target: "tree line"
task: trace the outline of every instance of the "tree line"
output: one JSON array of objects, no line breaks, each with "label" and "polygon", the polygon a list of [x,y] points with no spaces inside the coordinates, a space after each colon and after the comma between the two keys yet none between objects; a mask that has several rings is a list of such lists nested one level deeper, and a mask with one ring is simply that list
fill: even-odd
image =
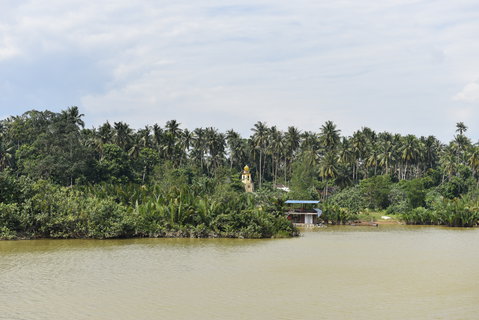
[{"label": "tree line", "polygon": [[[364,209],[388,210],[392,213],[410,214],[416,208],[433,209],[427,198],[434,195],[449,200],[458,199],[476,190],[479,177],[479,146],[466,137],[467,127],[461,122],[456,124],[456,131],[451,142],[443,143],[433,136],[422,137],[386,132],[377,132],[365,126],[349,136],[343,136],[332,120],[318,126],[318,131],[302,131],[292,125],[284,131],[260,121],[254,124],[249,137],[243,137],[233,129],[223,132],[213,127],[188,129],[175,120],[167,121],[164,125],[154,124],[136,130],[124,122],[104,123],[96,128],[85,128],[84,117],[76,106],[59,112],[31,110],[21,115],[12,116],[0,121],[0,172],[16,179],[29,179],[34,183],[45,180],[59,187],[78,188],[105,185],[125,185],[150,186],[173,181],[181,186],[206,181],[218,185],[231,185],[239,195],[241,191],[239,176],[244,165],[250,165],[258,192],[277,192],[274,186],[288,185],[294,193],[287,195],[276,194],[276,198],[296,197],[318,198],[354,213]],[[4,192],[0,199],[4,204],[8,193]],[[168,177],[168,172],[175,172],[176,178]],[[133,209],[135,203],[123,203]],[[340,210],[330,206],[331,212]],[[211,187],[207,193],[215,194]],[[275,202],[271,197],[267,202]],[[406,221],[414,223],[412,218]]]},{"label": "tree line", "polygon": [[191,130],[184,128],[175,120],[168,121],[163,127],[157,124],[134,130],[126,122],[106,122],[97,128],[86,129],[78,107],[71,107],[59,113],[48,111],[29,111],[19,116],[13,116],[0,121],[0,170],[11,169],[21,175],[26,175],[36,178],[50,179],[62,185],[68,185],[106,181],[132,181],[144,183],[150,179],[154,166],[168,161],[175,167],[195,167],[203,174],[211,176],[220,168],[233,168],[238,172],[246,163],[251,167],[259,186],[266,182],[286,185],[291,182],[293,163],[300,158],[308,157],[318,169],[318,179],[342,187],[355,184],[361,180],[378,175],[390,175],[399,180],[405,180],[423,177],[430,169],[440,171],[443,182],[457,175],[461,169],[468,168],[477,179],[479,164],[479,147],[466,136],[467,128],[463,123],[458,123],[455,137],[446,145],[433,136],[400,135],[387,132],[378,132],[366,127],[354,132],[352,136],[341,136],[340,131],[332,121],[326,121],[317,132],[302,131],[291,125],[285,132],[263,122],[254,123],[251,136],[245,138],[232,129],[223,133],[212,127]]}]

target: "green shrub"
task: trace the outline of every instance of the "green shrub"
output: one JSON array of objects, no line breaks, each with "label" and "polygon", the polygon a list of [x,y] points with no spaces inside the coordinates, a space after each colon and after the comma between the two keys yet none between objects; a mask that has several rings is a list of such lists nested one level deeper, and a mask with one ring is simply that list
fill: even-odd
[{"label": "green shrub", "polygon": [[407,224],[426,225],[437,224],[437,214],[434,212],[427,209],[423,207],[418,207],[403,213],[403,218],[406,223]]},{"label": "green shrub", "polygon": [[351,213],[347,208],[343,208],[333,204],[324,204],[322,207],[323,214],[321,215],[321,219],[326,223],[330,223],[335,225],[340,224],[344,224],[355,219],[356,215]]},{"label": "green shrub", "polygon": [[4,226],[0,226],[0,240],[12,240],[17,238],[17,233],[14,231]]},{"label": "green shrub", "polygon": [[392,184],[390,175],[380,175],[382,176],[377,176],[367,179],[362,180],[359,185],[362,197],[366,207],[372,209],[386,209],[389,205],[389,201],[388,197]]},{"label": "green shrub", "polygon": [[465,197],[451,200],[447,199],[443,199],[435,202],[433,209],[428,209],[421,207],[416,208],[403,214],[404,221],[408,224],[433,225],[444,225],[452,227],[471,227],[476,226],[479,220],[479,204],[476,200]]},{"label": "green shrub", "polygon": [[10,204],[0,203],[0,228],[4,228],[6,230],[11,230],[13,231],[18,229],[20,224],[20,212],[19,208],[17,204]]},{"label": "green shrub", "polygon": [[358,213],[362,210],[366,208],[366,203],[362,195],[361,190],[359,186],[354,186],[349,188],[344,189],[338,193],[334,194],[333,196],[328,199],[328,203],[342,207],[347,209],[353,213]]}]

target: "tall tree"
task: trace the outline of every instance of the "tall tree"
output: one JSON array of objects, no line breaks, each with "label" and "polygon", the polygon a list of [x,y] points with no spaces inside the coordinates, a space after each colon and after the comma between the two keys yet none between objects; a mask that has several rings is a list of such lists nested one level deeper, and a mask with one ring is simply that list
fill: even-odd
[{"label": "tall tree", "polygon": [[66,110],[61,112],[62,117],[64,117],[67,123],[70,123],[74,125],[79,127],[84,128],[85,124],[83,120],[81,119],[84,115],[85,114],[80,114],[79,110],[77,106],[73,106],[71,107],[70,107]]},{"label": "tall tree", "polygon": [[164,145],[165,155],[168,160],[173,161],[175,164],[179,164],[178,154],[179,150],[178,146],[182,132],[180,125],[176,120],[171,120],[166,122],[164,135],[165,143]]},{"label": "tall tree", "polygon": [[240,159],[241,147],[242,143],[240,134],[232,129],[227,131],[226,136],[227,144],[229,152],[229,158],[230,168],[233,168],[234,163],[235,164],[240,166],[242,165],[238,163],[239,157]]},{"label": "tall tree", "polygon": [[320,131],[320,135],[319,135],[322,146],[325,148],[326,152],[328,152],[336,149],[339,144],[340,140],[340,130],[336,128],[336,125],[331,121],[326,121],[324,125],[321,127]]},{"label": "tall tree", "polygon": [[266,150],[268,139],[268,128],[265,122],[258,121],[251,130],[254,132],[252,139],[253,144],[255,149],[259,152],[259,186],[261,189],[263,178],[263,163],[264,151]]},{"label": "tall tree", "polygon": [[300,146],[301,142],[301,133],[295,126],[290,126],[285,134],[284,141],[285,139],[285,144],[284,167],[284,179],[286,184],[288,175],[291,175],[292,171],[291,170],[291,164],[295,157],[296,153]]},{"label": "tall tree", "polygon": [[457,123],[456,124],[456,132],[460,133],[459,134],[459,135],[463,135],[463,133],[467,131],[467,127],[463,122],[459,122]]},{"label": "tall tree", "polygon": [[127,123],[121,122],[115,122],[114,125],[114,135],[113,140],[115,144],[119,146],[122,150],[127,151],[131,148],[131,144],[133,140],[133,131],[129,126]]},{"label": "tall tree", "polygon": [[319,175],[325,180],[324,194],[326,198],[328,195],[328,185],[329,179],[332,179],[336,177],[338,170],[338,161],[336,153],[332,151],[328,151],[321,160],[319,164],[320,168]]},{"label": "tall tree", "polygon": [[271,172],[273,179],[273,184],[276,185],[277,175],[280,161],[280,157],[284,148],[284,144],[282,132],[277,129],[276,126],[272,126],[269,131],[269,140],[270,142],[268,146],[268,152],[271,156]]}]

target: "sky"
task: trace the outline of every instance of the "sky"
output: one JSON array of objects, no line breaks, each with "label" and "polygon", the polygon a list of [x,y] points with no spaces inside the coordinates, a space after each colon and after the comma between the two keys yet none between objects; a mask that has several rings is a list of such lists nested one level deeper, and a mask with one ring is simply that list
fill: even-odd
[{"label": "sky", "polygon": [[325,121],[333,120],[345,136],[365,126],[376,130],[403,134],[434,135],[444,141],[452,140],[457,122],[462,121],[469,127],[467,134],[475,143],[479,138],[479,3],[475,0],[334,0],[177,0],[173,1],[151,0],[84,1],[74,0],[0,0],[0,119],[33,109],[58,111],[78,105],[88,127],[98,126],[104,122],[125,121],[135,128],[175,119],[189,129],[212,126],[224,131],[232,128],[249,137],[254,122],[264,121],[283,130],[292,125],[302,130],[318,131]]}]

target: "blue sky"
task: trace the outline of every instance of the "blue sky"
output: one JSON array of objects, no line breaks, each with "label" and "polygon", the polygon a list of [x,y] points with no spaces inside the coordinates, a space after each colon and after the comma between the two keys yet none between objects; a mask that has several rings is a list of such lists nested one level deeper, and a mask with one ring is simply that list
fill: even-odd
[{"label": "blue sky", "polygon": [[234,128],[246,135],[258,119],[286,130],[288,125],[315,131],[327,120],[333,120],[346,136],[365,125],[377,130],[422,135],[433,134],[445,141],[453,136],[456,122],[463,121],[469,126],[468,134],[476,142],[479,138],[479,7],[477,0],[434,1],[396,0],[370,1],[250,0],[104,1],[87,2],[74,0],[24,1],[0,0],[0,118],[34,109],[60,110],[76,104],[83,113],[88,127],[97,126],[105,121],[126,121],[136,128],[155,123],[164,124],[167,120],[176,119],[186,128],[213,126],[223,130]]}]

